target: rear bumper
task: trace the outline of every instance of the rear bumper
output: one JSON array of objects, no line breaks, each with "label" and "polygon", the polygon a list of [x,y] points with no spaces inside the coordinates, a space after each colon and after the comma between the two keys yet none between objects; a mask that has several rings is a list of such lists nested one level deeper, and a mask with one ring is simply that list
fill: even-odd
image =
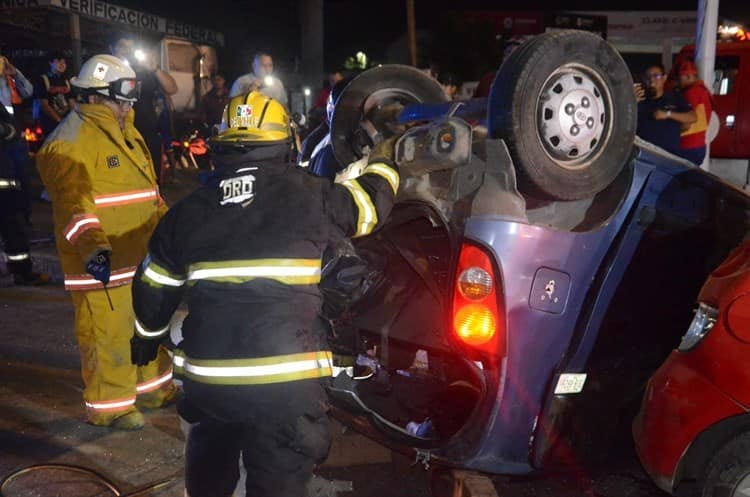
[{"label": "rear bumper", "polygon": [[689,366],[683,354],[674,350],[649,381],[640,410],[633,423],[633,433],[637,454],[644,468],[657,486],[666,492],[672,493],[681,478],[680,472],[683,460],[693,442],[703,431],[721,420],[743,412],[735,402],[698,372]]}]

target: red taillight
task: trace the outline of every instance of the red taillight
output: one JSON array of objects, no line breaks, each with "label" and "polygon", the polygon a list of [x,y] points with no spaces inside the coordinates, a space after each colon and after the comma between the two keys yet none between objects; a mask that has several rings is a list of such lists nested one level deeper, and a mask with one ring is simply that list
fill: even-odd
[{"label": "red taillight", "polygon": [[491,353],[494,358],[497,354],[504,355],[505,351],[503,317],[500,312],[498,294],[499,282],[490,257],[482,248],[468,244],[463,244],[456,269],[453,297],[453,333],[464,344]]}]

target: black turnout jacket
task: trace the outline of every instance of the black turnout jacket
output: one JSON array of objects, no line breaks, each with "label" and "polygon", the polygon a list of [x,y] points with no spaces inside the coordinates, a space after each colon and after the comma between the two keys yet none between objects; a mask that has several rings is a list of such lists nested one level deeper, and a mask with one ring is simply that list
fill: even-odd
[{"label": "black turnout jacket", "polygon": [[[326,343],[326,327],[319,317],[321,258],[326,246],[343,238],[367,235],[384,222],[391,209],[399,183],[399,174],[394,165],[382,162],[368,164],[361,177],[336,184],[278,159],[261,159],[270,152],[261,148],[250,152],[218,155],[215,160],[222,174],[174,206],[159,223],[151,238],[148,255],[139,267],[133,283],[133,300],[136,317],[136,336],[160,341],[168,336],[170,318],[184,297],[190,310],[182,328],[183,339],[175,351],[174,366],[175,376],[182,379],[188,400],[216,418],[244,422],[269,413],[267,409],[311,403],[321,400],[319,379],[331,375],[331,354]],[[284,409],[296,416],[300,409]]]}]

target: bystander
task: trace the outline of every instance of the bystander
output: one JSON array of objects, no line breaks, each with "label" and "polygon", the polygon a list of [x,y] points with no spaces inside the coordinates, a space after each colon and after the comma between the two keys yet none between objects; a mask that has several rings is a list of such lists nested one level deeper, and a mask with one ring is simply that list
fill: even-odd
[{"label": "bystander", "polygon": [[681,95],[665,90],[666,75],[663,66],[657,64],[648,67],[644,74],[643,83],[633,85],[638,105],[638,114],[637,135],[646,140],[673,154],[680,155],[680,134],[683,125],[695,122],[695,113]]},{"label": "bystander", "polygon": [[156,100],[160,97],[159,92],[169,96],[177,93],[178,89],[176,82],[170,74],[159,67],[156,57],[147,57],[147,52],[142,50],[137,54],[134,36],[127,34],[118,34],[112,40],[110,47],[111,53],[127,63],[135,71],[137,80],[140,85],[140,96],[138,100],[133,106],[135,113],[135,127],[144,138],[151,156],[157,179],[161,177],[162,159],[162,140],[159,134],[159,121],[156,109]]},{"label": "bystander", "polygon": [[239,95],[246,94],[252,91],[257,91],[280,102],[286,107],[288,103],[288,99],[285,87],[280,79],[273,75],[274,66],[272,58],[268,53],[260,52],[255,55],[252,65],[253,72],[240,76],[233,84],[230,91],[230,98]]},{"label": "bystander", "polygon": [[703,81],[698,79],[696,65],[691,61],[684,61],[679,68],[679,85],[686,101],[690,104],[696,115],[696,120],[691,124],[684,126],[680,138],[681,155],[697,165],[701,165],[705,159],[706,151],[706,132],[708,128],[708,124],[713,108],[711,95]]},{"label": "bystander", "polygon": [[38,78],[34,87],[34,117],[39,123],[46,137],[73,107],[75,103],[71,96],[70,85],[66,76],[67,62],[65,55],[59,52],[53,52],[48,56],[49,70]]}]

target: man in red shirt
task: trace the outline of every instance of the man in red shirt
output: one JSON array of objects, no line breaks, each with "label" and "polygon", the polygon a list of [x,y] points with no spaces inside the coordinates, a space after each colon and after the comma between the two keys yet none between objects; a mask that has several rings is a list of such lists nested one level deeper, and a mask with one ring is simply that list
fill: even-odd
[{"label": "man in red shirt", "polygon": [[683,127],[680,140],[681,155],[697,165],[702,165],[706,154],[706,133],[712,110],[712,100],[711,95],[704,82],[698,79],[696,65],[691,61],[685,61],[679,67],[679,83],[684,97],[696,113],[696,122]]}]

